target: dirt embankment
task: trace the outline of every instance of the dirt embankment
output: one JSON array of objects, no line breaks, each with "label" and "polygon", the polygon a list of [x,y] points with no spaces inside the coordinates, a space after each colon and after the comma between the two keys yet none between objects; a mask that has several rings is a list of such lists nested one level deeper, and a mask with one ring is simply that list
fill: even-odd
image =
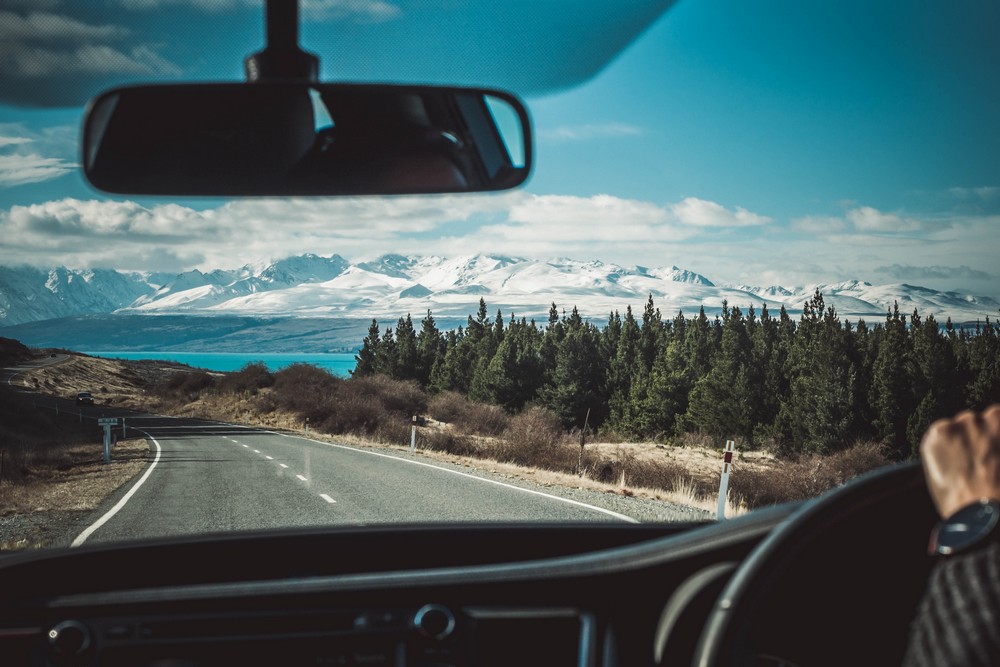
[{"label": "dirt embankment", "polygon": [[138,439],[120,441],[114,446],[112,463],[104,464],[102,435],[92,422],[80,419],[71,411],[55,412],[52,398],[73,399],[78,391],[92,391],[98,402],[113,405],[141,404],[146,388],[177,371],[154,364],[139,364],[74,355],[53,354],[7,357],[6,364],[45,363],[49,365],[26,369],[14,376],[10,383],[33,390],[31,394],[16,393],[6,386],[0,387],[0,551],[42,547],[60,541],[109,496],[139,473],[146,464],[149,450],[145,440]]}]

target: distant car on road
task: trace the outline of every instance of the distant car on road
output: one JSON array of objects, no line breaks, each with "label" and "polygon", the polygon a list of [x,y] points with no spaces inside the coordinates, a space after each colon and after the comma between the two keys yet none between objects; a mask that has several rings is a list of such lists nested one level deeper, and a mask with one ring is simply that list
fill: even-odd
[{"label": "distant car on road", "polygon": [[84,391],[77,394],[76,401],[76,405],[94,405],[94,399],[91,392]]}]

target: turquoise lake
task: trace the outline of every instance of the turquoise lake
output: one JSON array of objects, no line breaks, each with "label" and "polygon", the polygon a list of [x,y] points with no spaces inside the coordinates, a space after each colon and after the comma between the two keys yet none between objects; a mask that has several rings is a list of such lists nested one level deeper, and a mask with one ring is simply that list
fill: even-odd
[{"label": "turquoise lake", "polygon": [[152,359],[172,361],[214,371],[235,371],[252,362],[263,362],[272,372],[295,363],[306,363],[320,367],[339,377],[348,377],[350,372],[355,367],[356,361],[353,353],[275,353],[253,354],[230,353],[164,352],[83,351],[86,354],[100,357],[133,360],[145,360]]}]

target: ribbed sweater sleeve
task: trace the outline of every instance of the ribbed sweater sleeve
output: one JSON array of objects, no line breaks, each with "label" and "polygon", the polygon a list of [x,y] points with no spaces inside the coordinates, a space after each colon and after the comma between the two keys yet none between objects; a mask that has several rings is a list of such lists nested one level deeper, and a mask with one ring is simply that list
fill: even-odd
[{"label": "ribbed sweater sleeve", "polygon": [[904,663],[907,667],[930,666],[939,667],[989,665],[1000,665],[1000,544],[994,543],[983,549],[942,560],[931,573],[926,590],[911,628],[909,643]]}]

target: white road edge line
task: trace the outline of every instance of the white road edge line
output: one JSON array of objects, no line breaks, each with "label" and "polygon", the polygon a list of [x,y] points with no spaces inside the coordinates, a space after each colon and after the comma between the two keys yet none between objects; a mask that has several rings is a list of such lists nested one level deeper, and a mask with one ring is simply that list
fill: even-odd
[{"label": "white road edge line", "polygon": [[[637,519],[608,509],[526,488],[489,479],[423,462],[355,448],[353,447],[315,440],[301,436],[284,436],[288,437],[294,437],[321,445],[352,451],[434,469],[526,493],[540,496],[561,502],[581,507],[602,513],[630,523],[640,523]],[[283,434],[271,431],[267,432],[277,435]]]},{"label": "white road edge line", "polygon": [[144,483],[149,477],[160,459],[162,449],[158,441],[145,431],[138,429],[134,429],[144,434],[156,446],[156,453],[153,461],[150,466],[134,486],[106,513],[74,539],[70,546],[77,547],[81,545],[97,530],[113,517],[116,513],[120,511],[135,493]]},{"label": "white road edge line", "polygon": [[335,500],[327,494],[323,493],[324,494],[319,494],[321,498],[325,500],[327,503],[334,504],[336,503],[336,500]]},{"label": "white road edge line", "polygon": [[296,477],[303,482],[308,481],[307,478],[300,474],[297,474]]}]

